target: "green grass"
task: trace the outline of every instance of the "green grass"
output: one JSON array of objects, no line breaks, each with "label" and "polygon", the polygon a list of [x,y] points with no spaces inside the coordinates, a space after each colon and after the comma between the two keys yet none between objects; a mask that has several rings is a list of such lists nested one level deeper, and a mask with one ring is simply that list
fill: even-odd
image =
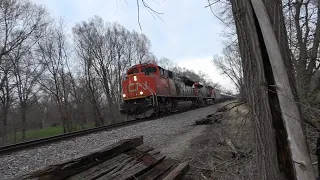
[{"label": "green grass", "polygon": [[52,127],[38,130],[31,130],[26,132],[26,139],[29,139],[42,138],[56,135],[64,133],[63,132],[63,127],[61,126],[54,126],[56,127]]},{"label": "green grass", "polygon": [[[30,140],[42,138],[58,135],[63,133],[63,126],[53,126],[55,127],[51,127],[38,130],[32,130],[26,131],[26,140]],[[20,142],[22,140],[21,135],[22,137],[22,132],[17,132],[16,135],[16,142]],[[14,134],[9,134],[8,139],[8,143],[10,144],[14,143]],[[83,127],[87,128],[89,128],[93,127],[93,122],[92,124],[90,123],[91,124],[87,124]],[[78,127],[77,130],[79,130],[82,128]]]}]

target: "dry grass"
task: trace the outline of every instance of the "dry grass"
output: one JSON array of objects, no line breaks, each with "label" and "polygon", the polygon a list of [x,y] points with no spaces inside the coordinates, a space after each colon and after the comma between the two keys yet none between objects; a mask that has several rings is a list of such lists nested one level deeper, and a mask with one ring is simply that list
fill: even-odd
[{"label": "dry grass", "polygon": [[244,104],[234,107],[235,104],[229,104],[226,109],[232,109],[225,112],[222,120],[218,123],[214,123],[213,125],[209,125],[207,132],[203,137],[200,137],[193,143],[194,149],[192,153],[194,155],[190,161],[191,169],[185,179],[204,179],[239,180],[246,179],[244,180],[257,179],[255,173],[254,144],[254,136],[251,124],[251,120],[248,113],[248,109]]},{"label": "dry grass", "polygon": [[307,123],[303,123],[302,125],[304,126],[304,132],[306,136],[309,149],[312,162],[313,162],[314,171],[315,171],[318,176],[319,174],[318,169],[318,165],[316,153],[317,147],[316,148],[317,143],[317,139],[320,137],[319,132],[320,134],[320,113],[319,104],[315,105],[316,104],[311,104],[307,106],[306,105],[302,106],[303,113],[304,119],[305,119]]},{"label": "dry grass", "polygon": [[319,136],[319,132],[318,132],[313,128],[309,126],[306,126],[305,129],[305,134],[307,138],[307,141],[310,153],[310,156],[313,163],[314,170],[317,176],[318,175],[319,175],[318,169],[318,165],[316,153],[317,146],[316,148],[317,142],[317,140]]}]

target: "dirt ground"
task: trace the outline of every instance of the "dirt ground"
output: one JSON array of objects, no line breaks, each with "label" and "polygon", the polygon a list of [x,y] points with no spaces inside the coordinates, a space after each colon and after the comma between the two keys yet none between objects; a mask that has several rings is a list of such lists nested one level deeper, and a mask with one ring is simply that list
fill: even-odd
[{"label": "dirt ground", "polygon": [[[183,180],[207,180],[211,179],[224,180],[254,180],[259,179],[256,175],[256,168],[254,142],[254,133],[252,125],[252,120],[248,112],[248,108],[245,104],[241,104],[235,101],[236,102],[228,102],[218,105],[217,109],[223,109],[223,112],[216,112],[216,108],[212,113],[214,117],[206,118],[204,124],[193,125],[188,131],[174,138],[174,141],[168,142],[168,146],[161,150],[162,152],[175,159],[189,163],[190,169],[184,177]],[[313,131],[307,127],[305,131],[307,136],[309,148],[315,172],[317,172],[317,158],[315,154],[316,148],[316,141],[318,133]],[[218,119],[221,113],[222,118]]]},{"label": "dirt ground", "polygon": [[[229,179],[227,180],[244,179],[248,180],[253,179],[257,179],[254,174],[255,170],[254,160],[253,137],[253,133],[251,125],[251,120],[249,116],[247,107],[243,104],[234,107],[237,103],[229,103],[224,110],[228,110],[217,114],[222,114],[222,118],[211,124],[194,125],[194,129],[189,133],[193,135],[185,135],[185,137],[181,137],[181,140],[177,139],[178,142],[184,142],[188,140],[189,148],[185,148],[185,150],[182,154],[176,153],[170,154],[171,157],[182,161],[187,161],[190,165],[190,169],[184,178],[185,180],[194,179]],[[179,149],[172,145],[169,149]],[[176,144],[176,146],[181,146],[177,142]],[[179,143],[183,144],[186,145],[186,143]]]}]

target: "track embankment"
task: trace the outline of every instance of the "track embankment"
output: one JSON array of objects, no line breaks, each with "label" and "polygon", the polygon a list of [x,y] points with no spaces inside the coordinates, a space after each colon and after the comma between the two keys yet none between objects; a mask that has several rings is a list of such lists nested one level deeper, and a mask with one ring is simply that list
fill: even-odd
[{"label": "track embankment", "polygon": [[206,129],[189,143],[189,147],[181,156],[180,160],[188,162],[190,166],[190,170],[184,179],[219,179],[223,180],[242,179],[249,180],[260,179],[254,175],[256,169],[254,152],[254,130],[253,132],[251,117],[245,104],[239,103],[233,103],[221,108],[220,112],[214,113],[208,117],[198,120],[195,124],[196,127],[205,127]]},{"label": "track embankment", "polygon": [[223,104],[227,104],[231,102],[227,102],[220,104],[206,107],[157,119],[157,120],[143,122],[115,129],[87,135],[77,138],[54,143],[31,149],[24,150],[0,157],[0,179],[7,179],[40,169],[46,166],[58,163],[91,153],[91,152],[116,142],[122,139],[129,138],[136,136],[144,136],[145,144],[151,146],[172,158],[181,159],[184,152],[188,150],[193,140],[204,133],[207,127],[197,127],[192,125],[199,119],[204,118],[208,115],[213,113]]}]

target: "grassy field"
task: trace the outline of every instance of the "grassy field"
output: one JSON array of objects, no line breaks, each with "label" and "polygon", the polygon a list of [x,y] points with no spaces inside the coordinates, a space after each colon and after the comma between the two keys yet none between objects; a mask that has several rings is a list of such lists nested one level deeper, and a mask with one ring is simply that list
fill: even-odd
[{"label": "grassy field", "polygon": [[[26,131],[26,140],[29,140],[43,138],[58,135],[63,133],[63,126],[53,126],[55,127],[51,127],[38,130],[32,130]],[[10,144],[14,143],[14,134],[9,134],[8,139],[8,143]],[[20,142],[21,140],[22,132],[17,132],[16,135],[16,142]],[[89,124],[85,125],[85,128],[88,128],[93,127],[93,124]],[[80,130],[80,127],[76,129]]]}]

